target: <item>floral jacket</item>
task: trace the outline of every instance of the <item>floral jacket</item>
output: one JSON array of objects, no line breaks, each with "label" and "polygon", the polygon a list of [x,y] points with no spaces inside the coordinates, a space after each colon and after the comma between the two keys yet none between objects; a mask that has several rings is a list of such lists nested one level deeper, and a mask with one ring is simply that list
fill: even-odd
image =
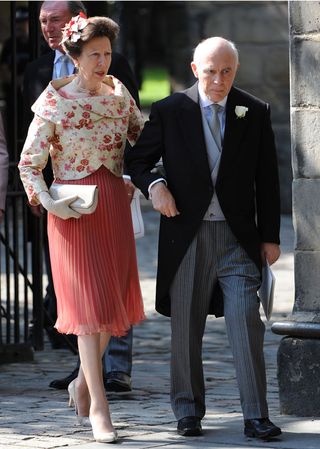
[{"label": "floral jacket", "polygon": [[37,194],[48,189],[42,175],[42,170],[46,165],[50,154],[52,162],[52,167],[55,179],[64,180],[74,180],[86,177],[95,171],[102,165],[106,167],[116,176],[120,177],[123,173],[123,155],[127,138],[130,144],[134,144],[140,135],[144,122],[142,115],[126,88],[121,82],[112,76],[106,76],[104,82],[113,87],[113,95],[71,99],[65,98],[56,91],[72,80],[74,76],[52,81],[40,96],[32,107],[35,116],[29,128],[28,135],[23,148],[19,165],[20,175],[31,205],[39,204]]}]

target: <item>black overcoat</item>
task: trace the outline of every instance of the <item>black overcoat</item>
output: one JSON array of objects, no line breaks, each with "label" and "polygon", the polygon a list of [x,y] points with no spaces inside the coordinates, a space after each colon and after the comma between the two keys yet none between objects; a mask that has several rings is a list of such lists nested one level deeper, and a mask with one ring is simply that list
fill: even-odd
[{"label": "black overcoat", "polygon": [[[152,105],[150,117],[135,147],[126,156],[127,169],[135,185],[148,197],[148,185],[160,176],[150,172],[158,160],[162,157],[168,187],[175,199],[180,215],[173,218],[168,218],[162,215],[160,224],[156,300],[156,308],[159,313],[170,316],[170,301],[169,288],[181,261],[199,228],[210,203],[214,191],[209,168],[202,124],[202,119],[198,99],[198,82],[189,89],[183,92],[174,94]],[[233,86],[228,96],[226,107],[226,120],[223,146],[219,172],[215,188],[221,208],[232,231],[251,259],[261,270],[260,246],[261,242],[279,243],[280,211],[278,170],[274,136],[271,125],[269,104]],[[218,316],[222,313],[218,287],[213,295],[211,311]],[[236,105],[248,107],[245,117],[239,119],[235,112]]]}]

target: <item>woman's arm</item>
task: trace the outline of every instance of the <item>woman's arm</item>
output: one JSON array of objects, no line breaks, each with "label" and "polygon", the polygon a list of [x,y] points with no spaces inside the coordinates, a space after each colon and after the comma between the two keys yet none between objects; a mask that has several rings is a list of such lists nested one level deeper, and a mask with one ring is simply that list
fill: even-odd
[{"label": "woman's arm", "polygon": [[28,135],[23,148],[18,166],[20,172],[20,176],[31,205],[36,205],[40,204],[37,194],[43,191],[48,191],[48,188],[43,178],[42,171],[46,165],[48,160],[50,145],[50,140],[53,138],[55,130],[55,124],[36,115],[35,116],[29,127]]},{"label": "woman's arm", "polygon": [[139,137],[141,133],[144,126],[145,121],[141,112],[132,98],[130,98],[130,114],[129,119],[128,130],[127,139],[132,146],[135,144]]}]

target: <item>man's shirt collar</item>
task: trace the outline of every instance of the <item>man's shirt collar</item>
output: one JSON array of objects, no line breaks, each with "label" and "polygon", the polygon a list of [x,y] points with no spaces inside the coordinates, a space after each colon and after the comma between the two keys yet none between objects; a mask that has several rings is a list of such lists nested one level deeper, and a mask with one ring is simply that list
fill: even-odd
[{"label": "man's shirt collar", "polygon": [[[207,97],[204,93],[200,86],[200,84],[198,84],[199,100],[200,106],[203,108],[211,105],[215,103]],[[228,96],[227,96],[217,103],[218,104],[224,108],[225,108]]]},{"label": "man's shirt collar", "polygon": [[60,51],[61,50],[56,49],[55,52],[54,65],[60,57],[64,55],[65,54]]}]

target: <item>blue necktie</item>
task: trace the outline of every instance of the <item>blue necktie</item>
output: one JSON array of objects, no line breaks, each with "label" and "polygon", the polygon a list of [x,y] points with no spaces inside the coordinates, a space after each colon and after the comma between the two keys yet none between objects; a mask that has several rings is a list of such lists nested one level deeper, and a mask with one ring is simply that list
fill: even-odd
[{"label": "blue necktie", "polygon": [[212,116],[211,120],[209,124],[213,136],[215,140],[219,150],[221,152],[222,147],[221,142],[221,128],[218,113],[220,111],[224,108],[218,104],[215,103],[211,105]]},{"label": "blue necktie", "polygon": [[68,65],[69,57],[66,55],[61,55],[59,59],[60,64],[61,62],[60,68],[60,72],[58,78],[62,78],[69,75]]}]

